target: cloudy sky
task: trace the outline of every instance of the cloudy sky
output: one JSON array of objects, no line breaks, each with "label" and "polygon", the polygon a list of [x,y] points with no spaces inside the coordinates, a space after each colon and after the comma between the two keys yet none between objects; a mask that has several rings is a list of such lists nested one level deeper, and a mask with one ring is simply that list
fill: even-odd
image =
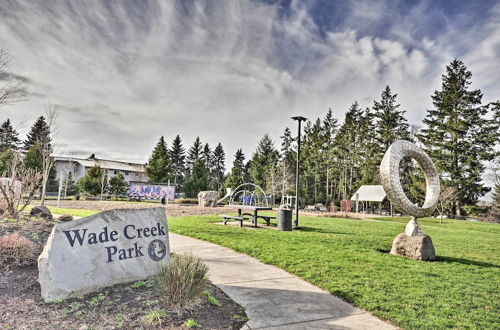
[{"label": "cloudy sky", "polygon": [[330,106],[341,122],[347,108],[356,99],[363,107],[372,105],[386,85],[391,86],[411,123],[419,124],[431,104],[430,94],[439,89],[444,66],[456,57],[463,60],[473,74],[473,87],[483,90],[485,103],[500,98],[500,1],[431,0],[427,1],[173,1],[84,1],[2,0],[0,4],[0,43],[10,50],[12,56],[11,71],[24,78],[30,92],[29,101],[0,107],[0,121],[9,117],[24,135],[37,117],[43,114],[49,102],[57,111],[59,153],[87,156],[94,152],[100,158],[145,162],[160,135],[164,135],[169,143],[178,133],[188,147],[198,135],[212,146],[221,141],[226,150],[228,167],[232,161],[235,150],[241,146],[246,155],[252,154],[259,138],[268,132],[276,142],[286,126],[295,127],[289,116],[300,114],[310,118],[323,117]]}]

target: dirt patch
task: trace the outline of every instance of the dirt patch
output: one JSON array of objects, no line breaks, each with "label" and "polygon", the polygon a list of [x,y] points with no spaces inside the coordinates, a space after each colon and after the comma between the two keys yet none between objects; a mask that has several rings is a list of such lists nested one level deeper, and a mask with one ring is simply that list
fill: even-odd
[{"label": "dirt patch", "polygon": [[[0,328],[31,329],[120,329],[139,328],[184,329],[183,324],[187,319],[193,319],[200,325],[199,329],[240,329],[247,319],[243,308],[230,299],[223,291],[210,283],[207,290],[221,303],[220,307],[210,303],[206,297],[202,297],[196,306],[180,312],[176,312],[161,302],[152,280],[116,285],[88,295],[55,303],[44,303],[40,294],[40,287],[37,281],[38,270],[35,262],[28,266],[15,268],[8,271],[0,269]],[[37,256],[41,251],[56,221],[31,218],[27,217],[17,222],[0,220],[0,236],[12,233],[19,233],[37,244]],[[149,313],[156,313],[162,320],[161,326],[148,324],[145,319]]]},{"label": "dirt patch", "polygon": [[[161,207],[162,205],[158,203],[142,202],[131,202],[109,201],[60,201],[59,208],[80,209],[101,211],[122,208],[132,208],[137,209],[142,208]],[[179,216],[200,215],[221,214],[219,213],[235,212],[235,209],[220,207],[200,207],[196,205],[188,205],[170,204],[163,206],[166,208],[167,216]],[[56,206],[58,202],[50,200],[45,202],[46,205],[51,206]],[[35,200],[34,204],[36,204]]]}]

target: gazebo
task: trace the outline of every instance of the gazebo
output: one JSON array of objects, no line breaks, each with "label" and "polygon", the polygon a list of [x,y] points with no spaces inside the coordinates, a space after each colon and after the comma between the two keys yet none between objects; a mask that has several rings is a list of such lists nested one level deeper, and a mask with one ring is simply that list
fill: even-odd
[{"label": "gazebo", "polygon": [[[383,201],[386,200],[387,196],[384,189],[382,185],[363,185],[355,192],[351,198],[351,201],[354,201],[355,205],[355,212],[357,213],[360,211],[366,211],[368,207],[367,207],[369,202],[375,202],[379,203],[380,208]],[[392,204],[390,204],[390,211],[391,217],[393,213]]]}]

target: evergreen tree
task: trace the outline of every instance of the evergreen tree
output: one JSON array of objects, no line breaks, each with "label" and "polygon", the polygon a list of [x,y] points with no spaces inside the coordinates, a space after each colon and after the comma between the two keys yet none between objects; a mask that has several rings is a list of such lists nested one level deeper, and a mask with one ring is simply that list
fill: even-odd
[{"label": "evergreen tree", "polygon": [[396,103],[397,94],[393,94],[389,86],[386,86],[385,90],[382,93],[380,102],[374,101],[373,107],[376,124],[375,138],[377,143],[377,148],[374,154],[379,164],[385,152],[394,141],[398,139],[409,140],[409,126],[404,115],[406,111],[399,110],[400,105]]},{"label": "evergreen tree", "polygon": [[201,154],[201,159],[202,159],[204,163],[206,168],[210,169],[211,168],[212,160],[212,151],[208,143],[206,143]]},{"label": "evergreen tree", "polygon": [[63,182],[63,196],[65,197],[75,195],[77,192],[77,187],[73,178],[73,175],[71,171],[68,171],[68,172]]},{"label": "evergreen tree", "polygon": [[225,153],[221,143],[219,143],[214,150],[212,158],[212,175],[214,184],[213,187],[214,190],[217,191],[221,190],[224,182],[225,164]]},{"label": "evergreen tree", "polygon": [[193,143],[193,145],[189,148],[186,159],[186,176],[189,176],[195,161],[201,157],[202,155],[203,150],[203,146],[201,141],[199,137],[197,137]]},{"label": "evergreen tree", "polygon": [[236,189],[240,185],[249,181],[247,179],[248,175],[247,172],[247,168],[245,164],[245,157],[242,151],[242,149],[238,149],[235,154],[235,159],[234,159],[232,168],[225,181],[224,188],[229,188]]},{"label": "evergreen tree", "polygon": [[150,182],[165,183],[170,179],[170,174],[171,170],[167,146],[163,136],[161,136],[157,144],[153,150],[152,154],[146,166],[146,174]]},{"label": "evergreen tree", "polygon": [[101,184],[100,184],[103,173],[103,170],[98,166],[93,166],[87,171],[86,175],[79,180],[77,184],[78,189],[81,194],[93,196],[98,196],[101,192]]},{"label": "evergreen tree", "polygon": [[30,131],[27,136],[27,138],[24,142],[24,150],[28,150],[32,146],[38,141],[43,148],[47,150],[52,150],[50,133],[50,129],[48,125],[45,120],[44,116],[40,116],[32,126]]},{"label": "evergreen tree", "polygon": [[18,133],[13,128],[9,119],[8,119],[4,121],[0,127],[0,153],[5,151],[9,149],[17,150],[19,147],[20,141],[18,137]]},{"label": "evergreen tree", "polygon": [[269,135],[265,134],[258,143],[256,150],[250,161],[250,173],[253,183],[270,192],[273,190],[271,177],[270,176],[277,164],[279,154],[275,147],[273,142]]},{"label": "evergreen tree", "polygon": [[174,184],[177,185],[182,183],[184,178],[185,168],[185,150],[182,144],[181,138],[178,134],[173,141],[171,149],[169,151],[170,160],[172,168],[172,175],[174,180]]},{"label": "evergreen tree", "polygon": [[34,144],[30,146],[26,153],[24,158],[23,161],[23,165],[27,168],[33,169],[42,172],[43,168],[43,151],[39,141],[37,139]]},{"label": "evergreen tree", "polygon": [[116,197],[123,196],[126,194],[128,188],[128,184],[125,180],[124,176],[120,173],[119,173],[115,175],[109,180],[109,183],[108,192]]},{"label": "evergreen tree", "polygon": [[183,185],[183,190],[186,195],[186,197],[191,198],[196,198],[198,193],[208,189],[207,183],[208,171],[203,162],[199,157],[194,162],[191,174],[186,180]]},{"label": "evergreen tree", "polygon": [[461,207],[466,204],[473,204],[490,189],[482,183],[482,175],[485,170],[484,162],[493,159],[494,155],[493,146],[499,141],[498,126],[494,119],[487,119],[488,106],[481,106],[482,93],[479,89],[469,90],[472,74],[466,67],[462,61],[455,59],[446,67],[446,74],[442,76],[442,85],[440,91],[435,91],[432,98],[434,109],[428,110],[427,114],[423,121],[425,126],[417,137],[423,143],[428,154],[433,159],[441,174],[443,185],[455,188],[458,193],[453,203],[453,208],[456,215],[461,215]]},{"label": "evergreen tree", "polygon": [[0,154],[0,176],[4,176],[8,175],[7,173],[16,155],[14,154],[17,152],[11,149],[8,149],[1,153]]}]

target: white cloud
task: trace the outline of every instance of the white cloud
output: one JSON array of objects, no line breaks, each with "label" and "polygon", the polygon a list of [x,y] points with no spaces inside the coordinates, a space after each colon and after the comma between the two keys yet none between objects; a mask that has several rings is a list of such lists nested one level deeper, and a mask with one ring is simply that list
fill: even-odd
[{"label": "white cloud", "polygon": [[[252,1],[195,2],[192,7],[184,2],[163,1],[158,3],[140,2],[139,7],[126,6],[127,2],[43,2],[20,1],[0,4],[0,37],[15,57],[14,71],[32,81],[29,86],[34,95],[30,101],[3,108],[3,116],[18,121],[27,121],[24,132],[43,110],[48,100],[59,107],[60,139],[67,145],[66,150],[76,150],[84,154],[95,152],[97,156],[145,162],[160,135],[165,135],[168,143],[179,133],[187,149],[197,135],[214,147],[220,140],[227,151],[227,168],[232,162],[235,149],[241,147],[249,157],[259,138],[269,132],[276,142],[286,126],[295,126],[289,117],[298,113],[310,118],[322,117],[331,106],[340,120],[350,104],[356,100],[369,107],[387,84],[396,92],[409,120],[418,123],[430,106],[430,94],[439,87],[443,67],[456,56],[463,55],[483,89],[491,93],[500,89],[491,72],[499,72],[499,23],[494,21],[477,28],[471,36],[481,36],[462,54],[456,54],[447,37],[456,32],[446,32],[438,38],[412,39],[415,21],[425,13],[426,7],[421,5],[411,13],[410,21],[396,16],[385,3],[366,9],[367,3],[357,2],[346,21],[366,20],[364,33],[358,32],[359,25],[321,35],[306,6],[293,2],[287,16],[280,16],[277,7]],[[394,21],[387,38],[365,32],[379,16]]]}]

